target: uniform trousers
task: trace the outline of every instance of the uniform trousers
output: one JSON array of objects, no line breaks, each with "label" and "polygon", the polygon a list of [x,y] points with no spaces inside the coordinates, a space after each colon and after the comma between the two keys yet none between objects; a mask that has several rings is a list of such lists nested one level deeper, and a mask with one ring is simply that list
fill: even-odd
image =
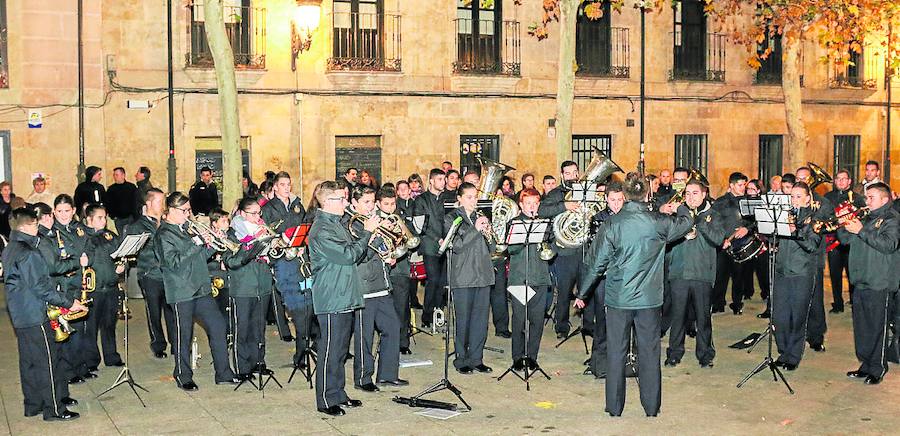
[{"label": "uniform trousers", "polygon": [[339,405],[348,400],[345,388],[345,381],[344,358],[349,350],[351,333],[354,320],[353,310],[348,312],[319,314],[316,315],[321,332],[317,350],[315,380],[316,402],[317,408],[322,409]]},{"label": "uniform trousers", "polygon": [[592,347],[589,365],[592,373],[597,377],[606,375],[607,371],[607,334],[606,317],[605,296],[606,278],[599,281],[595,287],[592,300],[595,308],[595,317],[596,321],[592,341]]},{"label": "uniform trousers", "polygon": [[527,356],[531,360],[537,361],[538,354],[543,331],[544,310],[546,294],[546,288],[542,286],[533,287],[535,293],[527,303],[527,315],[526,311],[526,305],[521,303],[517,298],[511,298],[512,312],[512,332],[511,349],[513,362]]},{"label": "uniform trousers", "polygon": [[193,371],[191,367],[191,346],[194,333],[194,318],[198,320],[206,332],[212,356],[215,373],[215,381],[226,381],[234,379],[234,374],[229,364],[226,340],[226,320],[222,316],[214,299],[209,294],[191,300],[175,303],[173,309],[175,316],[175,350],[174,354],[175,366],[173,373],[176,383],[180,386],[193,381]]},{"label": "uniform trousers", "polygon": [[[296,334],[295,341],[295,352],[293,356],[293,363],[296,367],[305,363],[305,358],[307,353],[317,348],[316,342],[320,336],[318,325],[314,316],[311,298],[305,303],[287,308],[291,315],[291,320],[294,325]],[[309,289],[301,292],[309,293]]]},{"label": "uniform trousers", "polygon": [[25,416],[35,416],[42,413],[45,418],[59,415],[67,410],[60,400],[69,395],[67,381],[60,372],[59,345],[54,339],[54,332],[48,322],[37,326],[14,329],[17,340],[20,378],[23,395],[24,412]]},{"label": "uniform trousers", "polygon": [[238,374],[250,374],[258,364],[265,364],[265,330],[266,322],[264,318],[271,297],[270,293],[262,296],[250,297],[230,297],[230,321],[234,344],[232,348],[234,366],[234,371]]},{"label": "uniform trousers", "polygon": [[[88,366],[86,363],[84,349],[87,345],[88,341],[84,332],[87,318],[82,321],[77,322],[72,325],[76,329],[76,333],[71,335],[68,340],[60,344],[60,361],[61,359],[60,371],[67,380],[76,377],[83,377],[88,374]],[[68,298],[80,298],[81,281],[80,274],[74,276],[67,278],[63,284],[66,285],[67,290],[66,294]]]},{"label": "uniform trousers", "polygon": [[777,360],[797,366],[800,362],[805,348],[804,339],[806,335],[807,322],[813,290],[813,277],[807,276],[794,276],[786,277],[776,273],[775,282],[775,293],[771,310],[771,314],[775,330],[775,338],[780,356]]},{"label": "uniform trousers", "polygon": [[390,279],[392,290],[391,296],[397,316],[400,329],[399,336],[399,348],[409,348],[410,344],[411,326],[410,322],[411,316],[411,306],[409,294],[412,287],[416,282],[405,275],[390,275]]},{"label": "uniform trousers", "polygon": [[455,332],[454,341],[455,353],[454,365],[456,369],[467,368],[472,368],[483,364],[483,353],[486,340],[489,312],[489,302],[490,286],[483,287],[454,288],[452,297],[455,314]]},{"label": "uniform trousers", "polygon": [[712,291],[712,284],[703,281],[675,279],[670,281],[672,327],[669,336],[669,346],[667,350],[667,359],[680,362],[685,352],[684,342],[686,333],[688,308],[692,306],[696,318],[696,357],[701,364],[712,362],[716,354],[713,342],[710,308],[710,299]]},{"label": "uniform trousers", "polygon": [[83,351],[85,364],[90,368],[98,367],[101,361],[101,353],[97,341],[99,335],[102,347],[102,359],[106,366],[120,365],[123,361],[117,350],[116,325],[118,320],[117,313],[119,306],[118,291],[106,290],[92,293],[93,303],[83,325],[84,345]]},{"label": "uniform trousers", "polygon": [[[142,292],[146,309],[151,351],[155,353],[164,352],[168,346],[172,352],[173,345],[166,339],[171,337],[175,329],[174,324],[174,316],[171,306],[167,304],[165,300],[164,285],[162,281],[150,278],[146,277],[139,278],[138,282]],[[163,317],[165,321],[165,330],[163,327]]]},{"label": "uniform trousers", "polygon": [[495,263],[495,285],[491,287],[490,300],[492,319],[495,332],[510,332],[509,324],[510,320],[507,287],[507,272],[506,268],[507,262]]},{"label": "uniform trousers", "polygon": [[[557,299],[554,319],[556,332],[568,334],[571,328],[570,319],[570,309],[572,302],[574,289],[581,271],[582,260],[580,254],[574,254],[566,256],[557,256],[553,263],[555,267],[556,274]],[[593,309],[590,305],[585,307],[582,313],[582,328],[587,333],[593,330],[594,315]]]},{"label": "uniform trousers", "polygon": [[[827,253],[830,279],[832,290],[833,300],[832,307],[837,310],[844,310],[843,285],[843,275],[846,270],[849,276],[849,246],[843,245],[839,245],[834,249]],[[850,300],[852,301],[852,296],[854,292],[854,287],[851,283],[849,287]]]},{"label": "uniform trousers", "polygon": [[446,303],[445,291],[446,279],[445,257],[424,255],[423,259],[426,272],[426,282],[424,292],[423,310],[421,317],[421,322],[423,326],[430,326],[432,323],[434,308],[443,307]]},{"label": "uniform trousers", "polygon": [[[820,345],[824,343],[825,335],[827,328],[824,306],[824,290],[823,286],[824,278],[824,259],[821,259],[821,263],[816,268],[813,278],[813,282],[806,337],[807,342],[812,346]],[[815,256],[822,256],[822,253],[814,253]]]},{"label": "uniform trousers", "polygon": [[608,365],[605,392],[606,396],[606,411],[615,416],[621,415],[625,404],[625,374],[626,358],[629,348],[630,332],[634,327],[637,349],[639,386],[641,403],[646,415],[655,415],[659,412],[661,403],[661,390],[660,345],[659,334],[661,327],[661,307],[633,310],[608,307],[606,315],[608,342]]},{"label": "uniform trousers", "polygon": [[745,264],[735,262],[732,257],[722,250],[719,250],[717,256],[717,272],[712,301],[712,307],[715,309],[724,309],[726,302],[726,297],[729,281],[731,281],[732,289],[731,295],[732,297],[730,307],[733,309],[741,309],[743,306],[743,300],[745,296],[752,296],[752,288],[747,289],[753,283],[747,284],[753,278],[746,273]]},{"label": "uniform trousers", "polygon": [[853,306],[852,315],[854,343],[857,358],[860,362],[859,371],[877,377],[883,377],[888,370],[886,355],[886,345],[888,308],[890,299],[895,290],[874,290],[858,288],[853,295]]},{"label": "uniform trousers", "polygon": [[376,329],[380,335],[378,351],[377,374],[377,381],[393,381],[399,379],[399,338],[400,326],[393,300],[390,295],[367,298],[363,309],[354,312],[354,386],[361,386],[372,382],[372,376],[376,374],[374,351],[374,336]]}]

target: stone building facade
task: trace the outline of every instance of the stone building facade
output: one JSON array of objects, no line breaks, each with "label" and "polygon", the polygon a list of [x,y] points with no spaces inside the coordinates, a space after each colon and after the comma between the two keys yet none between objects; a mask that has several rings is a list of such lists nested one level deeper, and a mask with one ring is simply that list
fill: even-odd
[{"label": "stone building facade", "polygon": [[[227,24],[237,56],[241,132],[252,177],[258,181],[267,169],[282,169],[299,176],[306,196],[315,182],[332,177],[350,164],[375,171],[384,180],[395,180],[415,172],[424,173],[445,159],[464,166],[476,150],[519,169],[513,173],[558,174],[553,134],[558,48],[557,34],[541,42],[527,35],[528,25],[540,15],[539,1],[479,0],[472,7],[453,0],[323,0],[319,26],[312,34],[309,49],[300,53],[292,72],[291,29],[296,0],[228,0]],[[747,66],[745,49],[729,44],[696,10],[697,2],[685,0],[679,8],[647,14],[646,168],[651,172],[681,164],[703,168],[714,185],[722,185],[730,172],[740,170],[753,176],[791,170],[795,162],[813,161],[832,172],[836,166],[860,166],[869,159],[883,162],[887,115],[883,59],[876,42],[871,42],[855,67],[825,65],[817,61],[824,52],[808,41],[803,47],[804,114],[811,140],[805,156],[790,156],[779,143],[786,132],[780,86],[766,83],[779,78],[777,62],[756,73]],[[155,185],[165,187],[168,152],[168,119],[166,93],[166,1],[84,0],[85,163],[109,169],[122,165],[132,175],[140,164],[152,168]],[[72,192],[79,158],[77,94],[77,18],[74,3],[45,0],[1,0],[7,29],[2,50],[6,88],[0,90],[0,140],[5,141],[6,174],[17,192],[27,195],[33,173],[48,174],[54,192]],[[598,145],[625,169],[635,168],[639,158],[640,19],[638,10],[627,9],[597,22],[580,22],[573,147],[576,160],[589,158],[590,145]],[[203,35],[202,3],[178,0],[174,2],[175,153],[178,189],[187,189],[195,178],[197,162],[216,163],[219,126],[215,81]],[[39,111],[42,127],[29,129],[25,118]],[[893,143],[900,148],[900,128],[893,128]],[[150,108],[128,109],[129,101],[138,106],[149,101]],[[895,127],[900,121],[895,105],[892,116]]]}]

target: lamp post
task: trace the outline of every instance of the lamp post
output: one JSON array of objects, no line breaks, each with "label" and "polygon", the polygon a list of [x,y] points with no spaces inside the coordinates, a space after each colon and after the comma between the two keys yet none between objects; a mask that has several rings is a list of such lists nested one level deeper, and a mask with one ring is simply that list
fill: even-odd
[{"label": "lamp post", "polygon": [[319,26],[322,0],[297,0],[293,18],[291,24],[291,70],[296,72],[296,60],[300,53],[309,49],[311,45],[312,35]]}]

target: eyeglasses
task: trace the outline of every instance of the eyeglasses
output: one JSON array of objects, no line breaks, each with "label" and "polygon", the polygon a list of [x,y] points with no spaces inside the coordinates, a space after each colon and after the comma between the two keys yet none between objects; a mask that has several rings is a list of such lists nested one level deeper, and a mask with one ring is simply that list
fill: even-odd
[{"label": "eyeglasses", "polygon": [[340,197],[329,197],[325,199],[328,201],[346,201],[346,198],[342,196]]},{"label": "eyeglasses", "polygon": [[177,209],[185,213],[186,214],[190,214],[192,210],[192,208],[191,207],[183,208],[176,207],[175,209]]},{"label": "eyeglasses", "polygon": [[244,214],[253,216],[257,216],[261,215],[261,211],[253,212],[243,211]]}]

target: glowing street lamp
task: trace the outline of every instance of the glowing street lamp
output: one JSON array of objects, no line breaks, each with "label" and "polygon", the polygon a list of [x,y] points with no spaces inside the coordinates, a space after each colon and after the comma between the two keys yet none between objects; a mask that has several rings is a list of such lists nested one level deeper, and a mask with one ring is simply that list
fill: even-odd
[{"label": "glowing street lamp", "polygon": [[292,71],[296,71],[296,62],[297,58],[300,53],[309,49],[311,45],[312,35],[319,26],[321,11],[321,4],[322,0],[297,0],[293,18],[291,24],[291,44],[292,56],[291,67]]}]

